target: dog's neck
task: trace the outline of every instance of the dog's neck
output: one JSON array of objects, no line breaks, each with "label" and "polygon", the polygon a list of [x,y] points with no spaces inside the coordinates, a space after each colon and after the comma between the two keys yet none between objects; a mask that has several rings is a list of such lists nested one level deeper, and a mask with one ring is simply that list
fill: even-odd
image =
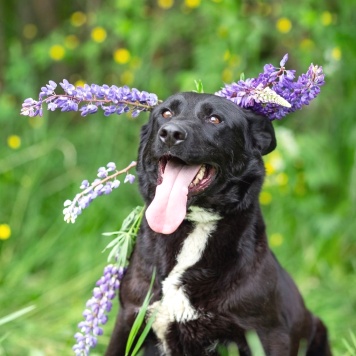
[{"label": "dog's neck", "polygon": [[188,213],[186,217],[187,220],[192,222],[196,224],[203,223],[208,223],[215,222],[221,219],[221,216],[215,212],[214,211],[195,206],[191,206],[188,211]]}]

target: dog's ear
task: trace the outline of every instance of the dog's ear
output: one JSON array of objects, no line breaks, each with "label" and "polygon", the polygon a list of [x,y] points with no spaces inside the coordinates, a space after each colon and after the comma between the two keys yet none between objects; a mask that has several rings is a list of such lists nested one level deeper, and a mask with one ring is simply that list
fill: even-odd
[{"label": "dog's ear", "polygon": [[139,155],[141,155],[141,151],[144,149],[144,145],[147,141],[148,142],[150,132],[148,124],[144,124],[141,128],[140,135],[139,152]]},{"label": "dog's ear", "polygon": [[275,133],[273,126],[271,122],[267,117],[253,113],[253,112],[246,110],[246,117],[248,122],[249,128],[249,132],[252,134],[253,146],[257,148],[261,153],[261,155],[265,155],[269,153],[275,149],[277,144],[276,140]]}]

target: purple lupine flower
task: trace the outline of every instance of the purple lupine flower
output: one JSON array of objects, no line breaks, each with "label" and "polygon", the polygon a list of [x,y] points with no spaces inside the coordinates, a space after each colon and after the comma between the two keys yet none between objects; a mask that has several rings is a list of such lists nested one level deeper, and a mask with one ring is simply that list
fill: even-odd
[{"label": "purple lupine flower", "polygon": [[57,86],[57,85],[54,81],[50,80],[49,82],[50,83],[45,86],[41,88],[41,91],[39,95],[40,98],[54,94],[54,91]]},{"label": "purple lupine flower", "polygon": [[135,176],[131,174],[127,174],[124,180],[124,183],[130,182],[128,183],[133,184],[135,180]]},{"label": "purple lupine flower", "polygon": [[93,96],[92,90],[90,86],[87,84],[85,84],[84,87],[83,87],[78,86],[76,89],[76,95],[78,99],[85,100],[92,100]]},{"label": "purple lupine flower", "polygon": [[22,105],[21,114],[24,115],[31,117],[39,115],[41,116],[42,101],[37,101],[31,98],[27,98]]},{"label": "purple lupine flower", "polygon": [[107,165],[107,170],[108,172],[116,170],[116,164],[113,162],[109,162]]},{"label": "purple lupine flower", "polygon": [[125,182],[133,183],[135,179],[134,175],[128,173],[130,169],[136,166],[136,162],[131,162],[131,164],[125,168],[119,171],[116,170],[116,166],[114,162],[109,162],[105,167],[101,167],[98,169],[97,178],[91,183],[87,180],[83,180],[80,186],[81,192],[77,194],[73,200],[66,200],[63,207],[64,221],[74,223],[77,217],[81,214],[83,209],[87,208],[91,203],[95,199],[99,196],[110,194],[114,189],[119,188],[120,182],[117,178],[120,174],[126,173]]},{"label": "purple lupine flower", "polygon": [[59,109],[62,111],[80,111],[82,116],[95,113],[100,109],[104,110],[104,115],[119,114],[125,113],[132,110],[132,116],[135,117],[143,111],[151,111],[153,107],[158,104],[157,94],[140,91],[135,88],[130,88],[126,86],[121,87],[104,85],[100,86],[96,84],[80,86],[75,86],[64,79],[60,84],[65,94],[56,94],[55,90],[57,86],[56,82],[51,81],[41,88],[38,101],[29,98],[24,101],[21,112],[22,115],[33,116],[42,115],[42,104],[48,103],[48,109],[52,111]]},{"label": "purple lupine flower", "polygon": [[61,88],[62,87],[66,94],[71,95],[71,96],[76,94],[75,86],[72,84],[67,81],[69,80],[63,79],[63,81],[64,82],[60,83]]},{"label": "purple lupine flower", "polygon": [[57,108],[61,109],[62,112],[73,111],[78,111],[78,102],[73,99],[72,97],[64,96],[64,95],[56,97],[54,95],[51,97],[54,97],[52,102],[57,105],[56,109]]},{"label": "purple lupine flower", "polygon": [[286,63],[288,60],[288,52],[287,55],[286,53],[280,62],[280,67],[284,67]]},{"label": "purple lupine flower", "polygon": [[112,188],[113,189],[118,188],[120,184],[120,181],[116,179],[116,180],[113,181],[111,186]]},{"label": "purple lupine flower", "polygon": [[96,283],[96,287],[94,288],[92,297],[86,304],[86,308],[83,313],[84,318],[85,319],[78,324],[80,331],[75,334],[76,343],[73,347],[74,355],[83,356],[89,355],[90,349],[96,346],[97,342],[97,337],[103,334],[102,326],[105,325],[108,319],[107,313],[112,309],[112,301],[115,297],[125,272],[125,267],[118,267],[112,264],[109,264],[104,269],[103,275]]},{"label": "purple lupine flower", "polygon": [[89,187],[89,185],[90,185],[88,180],[83,180],[81,184],[80,189],[85,189]]},{"label": "purple lupine flower", "polygon": [[53,111],[57,108],[57,104],[53,103],[55,102],[52,102],[48,103],[48,110]]},{"label": "purple lupine flower", "polygon": [[265,64],[263,73],[261,73],[255,78],[241,80],[236,83],[228,84],[215,94],[219,96],[224,97],[232,101],[239,106],[247,108],[266,116],[271,120],[280,119],[292,112],[297,110],[306,105],[319,94],[320,88],[324,83],[324,75],[321,67],[311,64],[307,72],[303,74],[295,81],[295,70],[285,70],[285,65],[288,59],[287,53],[280,62],[280,68],[275,67],[271,64]]},{"label": "purple lupine flower", "polygon": [[88,114],[92,114],[97,112],[98,108],[96,105],[92,104],[89,104],[84,106],[80,109],[81,113],[81,116],[86,116]]},{"label": "purple lupine flower", "polygon": [[108,175],[108,173],[105,167],[100,167],[98,170],[98,174],[96,175],[100,178],[106,178]]}]

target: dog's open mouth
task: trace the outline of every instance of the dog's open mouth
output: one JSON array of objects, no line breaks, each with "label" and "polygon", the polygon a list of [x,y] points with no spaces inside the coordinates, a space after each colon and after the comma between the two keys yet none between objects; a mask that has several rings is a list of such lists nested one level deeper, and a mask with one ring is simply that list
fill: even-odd
[{"label": "dog's open mouth", "polygon": [[[191,181],[188,187],[188,192],[189,196],[197,194],[201,192],[207,188],[210,184],[213,179],[215,173],[215,169],[210,165],[206,164],[196,165],[188,165],[183,161],[178,158],[166,155],[160,159],[159,164],[159,174],[157,183],[158,185],[162,183],[165,170],[167,166],[168,161],[177,165],[181,166],[182,171],[189,170],[194,167],[195,169],[199,166],[200,168]],[[191,171],[194,172],[194,170]]]},{"label": "dog's open mouth", "polygon": [[187,202],[189,197],[200,193],[206,189],[212,181],[215,174],[215,170],[211,165],[205,164],[189,165],[177,158],[169,156],[163,156],[159,162],[159,174],[155,196],[152,202],[146,210],[146,218],[149,225],[154,231],[165,234],[169,234],[175,231],[184,219],[187,211]]}]

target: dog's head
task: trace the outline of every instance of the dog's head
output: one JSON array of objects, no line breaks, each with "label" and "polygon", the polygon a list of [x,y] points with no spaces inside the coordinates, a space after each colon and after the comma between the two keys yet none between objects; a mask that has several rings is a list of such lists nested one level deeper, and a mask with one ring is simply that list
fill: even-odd
[{"label": "dog's head", "polygon": [[267,118],[243,109],[226,99],[215,95],[192,93],[179,93],[170,97],[152,110],[148,123],[142,128],[138,162],[138,168],[140,188],[146,203],[149,207],[146,215],[151,227],[158,232],[167,233],[173,232],[184,218],[188,207],[192,205],[215,211],[224,214],[234,210],[246,208],[253,201],[258,198],[264,175],[263,155],[272,151],[277,146],[272,124]]}]

